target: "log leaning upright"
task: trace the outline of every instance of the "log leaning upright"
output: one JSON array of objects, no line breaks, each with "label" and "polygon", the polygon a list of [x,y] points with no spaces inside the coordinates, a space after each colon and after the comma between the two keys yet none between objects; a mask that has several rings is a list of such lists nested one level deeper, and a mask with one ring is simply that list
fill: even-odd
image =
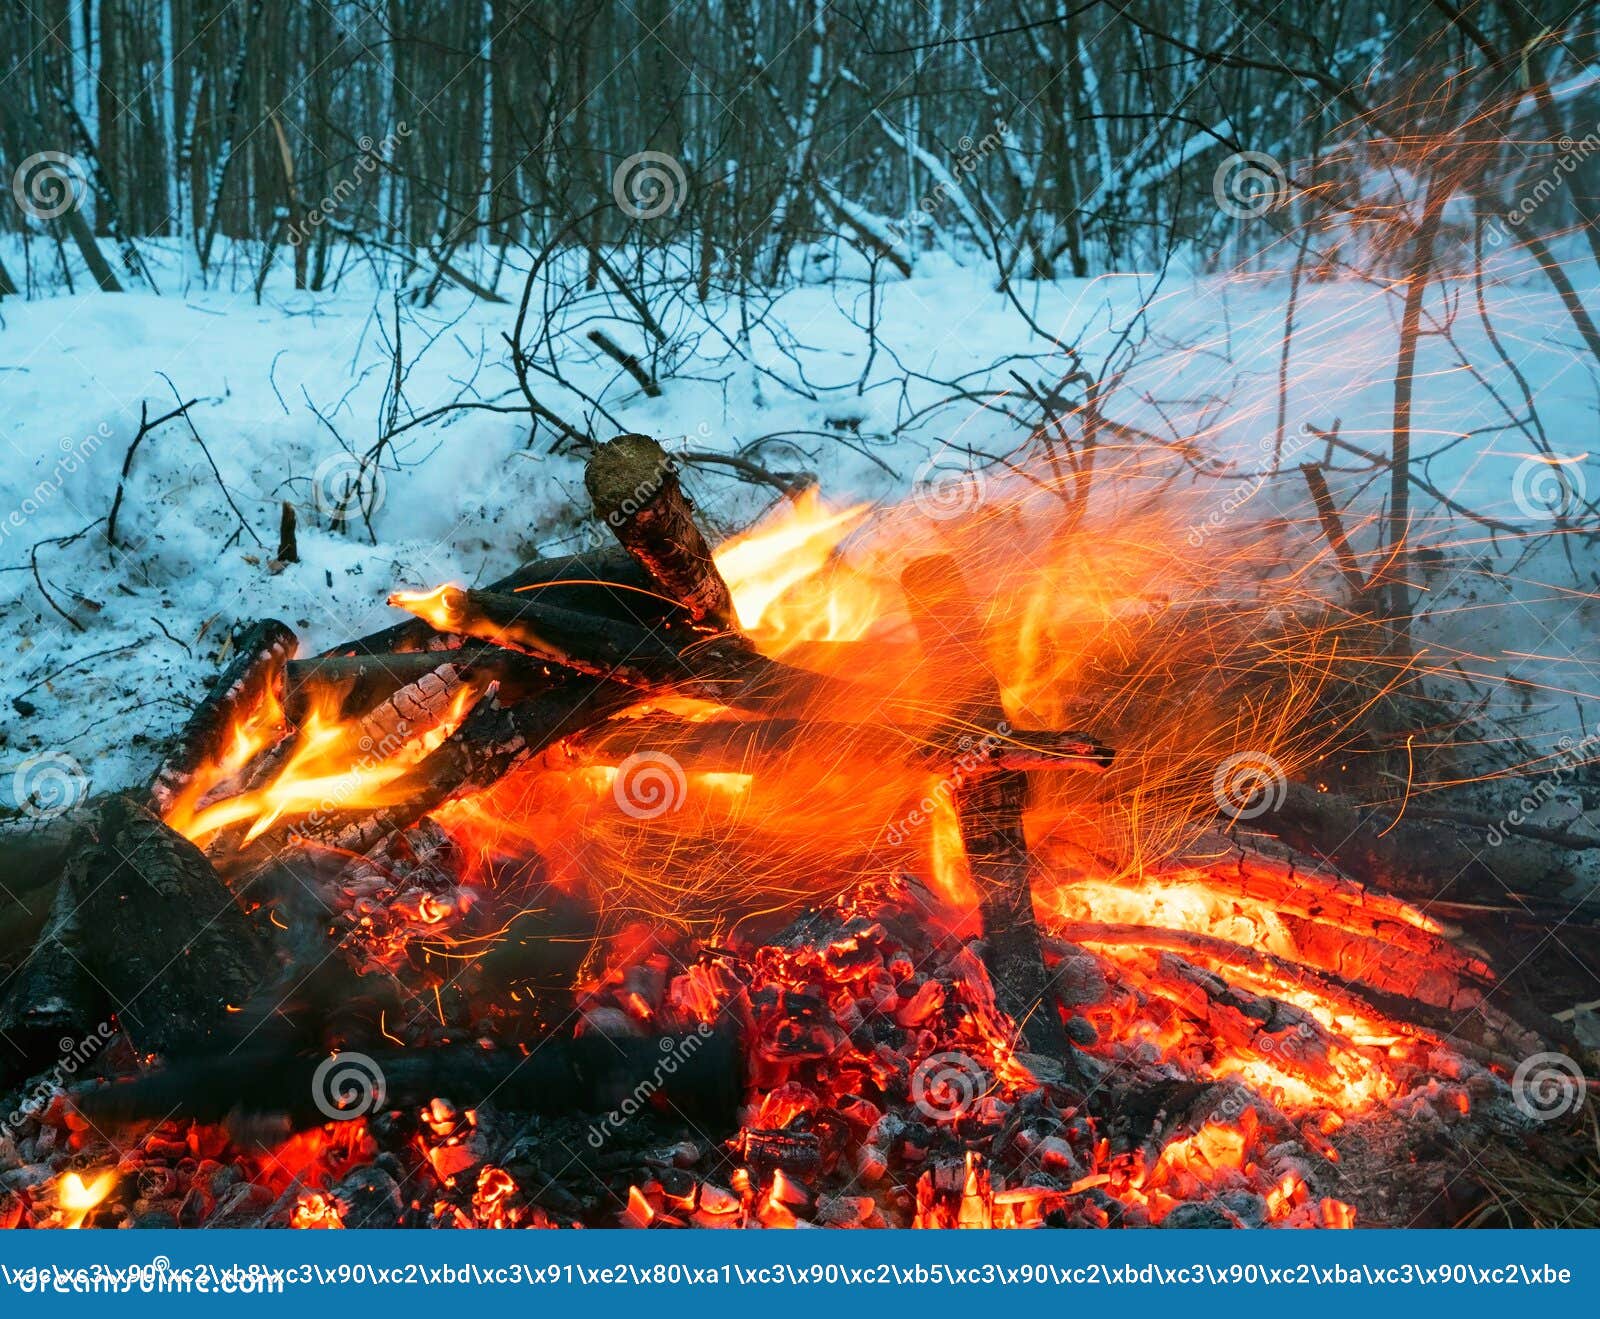
[{"label": "log leaning upright", "polygon": [[720,630],[736,630],[738,626],[730,591],[717,568],[678,479],[679,462],[651,437],[628,433],[596,447],[586,466],[585,483],[598,517],[607,524],[624,547],[695,621]]}]

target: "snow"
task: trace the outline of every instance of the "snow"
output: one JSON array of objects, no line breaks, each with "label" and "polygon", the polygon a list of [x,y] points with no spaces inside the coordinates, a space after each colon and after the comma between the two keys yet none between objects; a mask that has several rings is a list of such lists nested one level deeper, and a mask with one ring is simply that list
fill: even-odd
[{"label": "snow", "polygon": [[[488,580],[535,553],[573,552],[593,542],[578,457],[550,452],[554,436],[516,411],[460,409],[402,431],[381,454],[379,498],[340,532],[317,492],[347,475],[378,438],[391,408],[401,424],[456,402],[516,410],[522,398],[504,351],[523,280],[513,260],[501,274],[498,305],[447,286],[433,307],[397,306],[390,290],[346,280],[337,294],[296,293],[276,275],[260,305],[246,292],[59,296],[1,304],[0,614],[11,642],[0,720],[0,801],[14,800],[18,769],[42,756],[70,755],[100,791],[142,780],[215,671],[233,624],[268,615],[292,625],[309,653],[397,620],[382,601],[392,588]],[[1288,277],[1280,271],[1229,281],[1178,271],[996,289],[990,271],[940,252],[920,255],[915,276],[867,287],[864,261],[819,247],[795,255],[808,280],[767,305],[667,303],[653,307],[673,344],[660,399],[648,399],[583,337],[596,325],[635,352],[650,346],[625,304],[606,289],[569,297],[561,261],[536,291],[530,323],[548,331],[565,385],[536,374],[530,382],[544,403],[603,437],[642,430],[697,450],[750,457],[773,469],[815,471],[829,499],[897,500],[930,460],[967,462],[962,450],[1010,454],[1027,433],[985,398],[1023,407],[1014,373],[1047,390],[1070,371],[1069,345],[1093,373],[1110,357],[1121,374],[1104,408],[1118,423],[1193,442],[1193,453],[1242,480],[1190,479],[1187,519],[1305,517],[1306,494],[1295,463],[1326,456],[1310,426],[1377,453],[1388,449],[1398,292],[1380,282],[1304,280],[1296,315],[1282,476],[1261,475],[1273,448]],[[1537,546],[1448,514],[1415,490],[1418,543],[1449,548],[1430,584],[1422,642],[1463,656],[1504,705],[1530,708],[1522,734],[1535,746],[1587,731],[1581,697],[1594,686],[1579,658],[1592,650],[1598,581],[1566,564],[1558,539]],[[1540,528],[1527,491],[1533,443],[1495,400],[1523,411],[1521,387],[1483,332],[1469,283],[1450,282],[1429,301],[1439,329],[1423,341],[1416,406],[1418,470],[1442,494],[1496,522]],[[1533,270],[1505,267],[1487,289],[1491,322],[1530,389],[1565,478],[1600,496],[1600,457],[1588,454],[1596,399],[1594,371],[1555,296]],[[776,497],[717,468],[693,467],[685,480],[716,534],[745,526]],[[143,405],[156,417],[193,398],[193,408],[146,437],[131,460],[114,547],[104,527]],[[1336,499],[1355,498],[1352,539],[1367,537],[1388,477],[1359,486],[1333,472]],[[298,510],[300,563],[273,562],[282,500]],[[169,252],[146,241],[162,288],[177,287]],[[397,405],[391,349],[399,315],[403,369]],[[1123,332],[1148,298],[1149,318],[1130,339]]]}]

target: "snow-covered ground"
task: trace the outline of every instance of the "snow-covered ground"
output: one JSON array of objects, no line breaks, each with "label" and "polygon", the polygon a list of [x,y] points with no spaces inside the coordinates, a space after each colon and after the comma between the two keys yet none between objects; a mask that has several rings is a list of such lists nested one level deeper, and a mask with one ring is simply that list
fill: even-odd
[{"label": "snow-covered ground", "polygon": [[[395,621],[383,598],[394,587],[492,579],[526,557],[590,544],[579,458],[552,452],[552,431],[531,432],[506,347],[523,281],[513,264],[500,273],[501,304],[446,287],[432,306],[400,305],[381,287],[311,295],[271,284],[259,305],[249,291],[163,296],[82,294],[0,304],[0,614],[9,642],[0,725],[0,800],[14,799],[22,765],[69,756],[99,791],[148,775],[161,745],[204,690],[235,622],[272,615],[297,628],[310,651]],[[1072,372],[1071,347],[1095,376],[1109,359],[1119,374],[1104,409],[1117,422],[1182,446],[1196,468],[1226,463],[1237,479],[1188,478],[1184,518],[1198,553],[1217,527],[1307,509],[1299,461],[1361,462],[1312,431],[1382,454],[1389,444],[1399,293],[1353,279],[1302,284],[1288,368],[1281,360],[1289,277],[1117,276],[995,292],[991,271],[928,257],[914,278],[869,285],[855,268],[828,269],[767,305],[685,299],[657,309],[672,347],[659,398],[648,398],[584,337],[597,326],[634,352],[647,346],[629,306],[605,288],[562,300],[554,276],[536,286],[524,342],[548,335],[565,384],[534,375],[539,400],[601,439],[625,429],[818,477],[825,497],[889,501],[904,497],[929,463],[963,466],[976,454],[1011,454],[1028,434],[1004,409],[1036,414],[1017,378],[1046,389]],[[1419,472],[1438,493],[1492,522],[1548,530],[1551,474],[1576,517],[1575,492],[1600,496],[1600,455],[1589,456],[1597,406],[1596,370],[1550,287],[1534,270],[1506,271],[1486,288],[1487,334],[1470,280],[1436,290],[1419,368],[1415,445]],[[1524,563],[1525,541],[1448,509],[1415,490],[1419,544],[1440,546],[1424,641],[1474,654],[1527,683],[1531,737],[1582,728],[1599,583],[1586,557],[1548,540]],[[716,466],[694,465],[686,483],[716,531],[744,526],[777,496]],[[336,529],[330,504],[370,445],[397,426],[366,508]],[[1376,514],[1387,480],[1333,475],[1337,496]],[[282,500],[298,510],[299,563],[274,562]],[[1279,428],[1280,370],[1288,381],[1279,479],[1245,479],[1270,462]],[[194,402],[128,452],[140,422]],[[1536,401],[1546,451],[1525,415],[1524,388]],[[105,532],[119,483],[125,484],[113,545]],[[1354,538],[1369,542],[1371,528],[1352,516]]]}]

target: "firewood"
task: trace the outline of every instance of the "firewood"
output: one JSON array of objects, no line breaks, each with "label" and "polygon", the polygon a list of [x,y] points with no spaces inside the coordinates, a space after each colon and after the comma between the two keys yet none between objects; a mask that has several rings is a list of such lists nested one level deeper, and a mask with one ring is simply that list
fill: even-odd
[{"label": "firewood", "polygon": [[1526,837],[1507,837],[1501,846],[1494,846],[1486,828],[1378,807],[1366,806],[1340,793],[1319,791],[1291,781],[1276,808],[1253,820],[1253,827],[1271,833],[1298,850],[1323,859],[1362,882],[1400,895],[1430,901],[1444,897],[1497,900],[1509,892],[1562,900],[1578,880],[1569,862],[1571,854],[1553,844]]},{"label": "firewood", "polygon": [[585,483],[598,517],[608,525],[621,543],[672,599],[682,605],[696,621],[721,631],[738,629],[730,590],[717,568],[678,479],[679,463],[656,440],[642,434],[626,434],[596,447],[586,465]]},{"label": "firewood", "polygon": [[359,717],[373,711],[403,690],[429,675],[438,675],[453,690],[474,677],[497,681],[507,701],[542,684],[546,669],[522,654],[478,643],[447,652],[423,651],[314,658],[288,661],[283,670],[280,700],[289,725],[299,727],[311,709],[320,707],[325,715]]},{"label": "firewood", "polygon": [[202,852],[127,796],[108,797],[84,843],[84,869],[73,885],[79,897],[78,920],[85,966],[106,992],[120,1024],[139,1051],[175,1055],[198,1050],[216,1033],[231,1009],[242,1003],[266,976],[272,964],[268,950]]},{"label": "firewood", "polygon": [[963,735],[947,742],[935,741],[920,731],[888,724],[861,724],[788,718],[693,720],[653,715],[611,722],[586,731],[571,741],[575,753],[601,758],[621,758],[638,751],[669,750],[688,769],[700,772],[757,772],[789,757],[815,756],[817,747],[825,746],[831,759],[857,758],[877,764],[906,764],[930,770],[972,776],[1000,771],[1101,770],[1110,765],[1113,752],[1091,735],[1074,732],[1017,730],[985,740]]},{"label": "firewood", "polygon": [[[523,592],[548,604],[599,617],[649,623],[670,615],[682,615],[682,611],[663,595],[649,573],[628,554],[614,547],[577,555],[534,559],[484,589],[507,593]],[[370,655],[449,649],[460,645],[460,637],[439,633],[419,619],[411,619],[329,649],[323,657]]]},{"label": "firewood", "polygon": [[[1067,1060],[1072,1052],[1049,987],[1033,907],[1031,864],[1022,820],[1028,793],[1028,775],[1020,770],[1006,769],[966,780],[955,788],[954,800],[972,881],[978,892],[986,961],[999,1006],[1020,1026],[1030,1051]],[[952,696],[947,712],[952,727],[969,736],[976,730],[994,731],[1006,725],[997,684],[981,657],[982,620],[955,561],[947,556],[930,556],[911,562],[900,579],[926,658]]]},{"label": "firewood", "polygon": [[[1057,922],[1051,927],[1054,936],[1086,947],[1123,946],[1175,953],[1204,967],[1236,966],[1271,980],[1289,982],[1320,998],[1363,1015],[1407,1023],[1449,1039],[1452,1047],[1488,1062],[1516,1061],[1545,1048],[1565,1033],[1551,1019],[1519,1002],[1516,1017],[1492,1004],[1487,996],[1495,987],[1461,978],[1433,990],[1432,1002],[1346,978],[1210,935],[1161,927],[1115,923]],[[1499,989],[1496,998],[1507,997]]]},{"label": "firewood", "polygon": [[218,760],[230,741],[237,716],[254,708],[277,679],[278,673],[299,644],[294,633],[283,623],[268,618],[251,625],[238,636],[233,657],[181,731],[176,742],[151,780],[148,794],[156,811],[165,812],[200,767]]},{"label": "firewood", "polygon": [[296,515],[294,505],[287,500],[281,502],[279,542],[275,560],[281,565],[299,562],[298,549]]},{"label": "firewood", "polygon": [[761,655],[736,635],[709,636],[663,625],[652,627],[586,615],[552,606],[530,597],[446,586],[425,595],[391,595],[390,603],[418,614],[439,630],[472,636],[593,677],[605,678],[654,693],[677,692],[738,707],[765,711],[871,700],[850,683],[789,666]]},{"label": "firewood", "polygon": [[67,864],[43,927],[29,952],[9,971],[0,1005],[0,1084],[7,1084],[43,1069],[71,1047],[91,1035],[109,1017],[103,994],[84,968],[77,896],[89,857],[86,849],[77,852]]},{"label": "firewood", "polygon": [[489,787],[510,771],[555,742],[638,701],[637,693],[624,685],[568,677],[553,679],[549,687],[511,706],[501,705],[492,686],[453,732],[384,792],[386,799],[395,803],[375,809],[337,810],[283,823],[267,831],[251,845],[251,855],[274,851],[297,837],[361,854],[456,797]]},{"label": "firewood", "polygon": [[738,1038],[726,1028],[677,1036],[611,1037],[592,1034],[544,1041],[529,1051],[458,1046],[348,1054],[343,1075],[337,1053],[332,1059],[260,1049],[173,1064],[131,1082],[75,1092],[74,1105],[95,1124],[181,1117],[213,1123],[233,1114],[283,1114],[298,1131],[323,1124],[340,1111],[340,1100],[363,1114],[418,1107],[437,1097],[464,1108],[492,1099],[503,1109],[564,1117],[612,1112],[620,1126],[624,1100],[717,1127],[732,1127],[743,1082]]}]

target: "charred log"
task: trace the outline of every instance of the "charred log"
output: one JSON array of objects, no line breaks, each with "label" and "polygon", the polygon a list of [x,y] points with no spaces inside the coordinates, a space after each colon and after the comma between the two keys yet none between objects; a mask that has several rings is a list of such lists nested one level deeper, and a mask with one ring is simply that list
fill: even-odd
[{"label": "charred log", "polygon": [[[1019,1024],[1032,1051],[1063,1059],[1072,1052],[1050,990],[1033,909],[1031,864],[1022,820],[1028,796],[1028,776],[1017,769],[965,778],[955,789],[954,799],[972,880],[977,890],[988,966],[999,1006]],[[982,620],[953,558],[935,555],[911,562],[901,580],[926,658],[955,696],[948,709],[953,736],[1010,731],[1000,704],[998,685],[981,658]]]},{"label": "charred log", "polygon": [[686,769],[703,772],[759,772],[787,758],[814,756],[820,745],[835,759],[859,758],[878,763],[903,763],[933,770],[971,775],[1010,770],[1099,770],[1109,767],[1113,752],[1089,734],[1053,731],[1014,731],[1006,736],[980,740],[962,737],[948,743],[935,742],[920,732],[887,724],[854,724],[786,718],[695,721],[664,716],[649,716],[604,725],[574,738],[574,751],[598,757],[625,756],[634,752],[670,748]]},{"label": "charred log", "polygon": [[107,1018],[107,1007],[99,987],[84,969],[77,894],[85,871],[88,852],[80,852],[67,867],[39,936],[22,961],[10,969],[0,1010],[0,1077],[7,1083],[44,1069],[70,1046],[91,1036]]},{"label": "charred log", "polygon": [[[605,618],[647,623],[682,612],[661,596],[659,586],[631,556],[619,549],[607,549],[581,555],[536,559],[492,583],[485,589],[506,593],[524,592],[556,607]],[[411,619],[326,651],[324,657],[386,654],[450,649],[460,645],[460,637],[439,633],[420,619]]]},{"label": "charred log", "polygon": [[730,1030],[707,1031],[678,1037],[612,1037],[590,1034],[567,1040],[547,1040],[531,1052],[456,1046],[421,1050],[388,1050],[369,1054],[322,1057],[259,1051],[177,1063],[144,1078],[106,1088],[81,1090],[73,1097],[77,1107],[95,1123],[128,1122],[177,1116],[215,1123],[235,1113],[285,1115],[294,1129],[310,1129],[344,1113],[351,1117],[423,1105],[438,1096],[461,1108],[493,1099],[498,1106],[523,1112],[561,1116],[615,1112],[628,1100],[659,1108],[716,1127],[731,1127],[742,1088],[739,1042]]},{"label": "charred log", "polygon": [[503,700],[515,700],[544,684],[546,669],[522,654],[474,643],[448,652],[424,651],[327,657],[288,661],[283,670],[281,703],[289,725],[300,726],[313,707],[327,715],[346,718],[366,716],[405,689],[433,675],[453,691],[474,678],[500,683]]},{"label": "charred log", "polygon": [[1517,1016],[1538,1020],[1538,1028],[1527,1025],[1488,1002],[1490,987],[1460,980],[1436,990],[1432,998],[1447,997],[1440,1005],[1324,972],[1212,936],[1154,926],[1068,922],[1052,927],[1059,937],[1084,946],[1123,946],[1175,953],[1208,968],[1238,967],[1270,979],[1300,985],[1321,997],[1362,1014],[1406,1022],[1449,1038],[1453,1046],[1489,1062],[1517,1061],[1547,1046],[1546,1040],[1561,1038],[1561,1027],[1541,1014],[1519,1011]]},{"label": "charred log", "polygon": [[1338,793],[1317,791],[1303,784],[1289,783],[1277,808],[1252,821],[1255,828],[1269,832],[1303,853],[1323,859],[1361,881],[1412,898],[1500,899],[1506,892],[1555,899],[1577,882],[1567,863],[1570,854],[1556,845],[1524,837],[1505,837],[1497,846],[1489,828],[1413,814],[1398,814],[1392,808],[1368,807]]},{"label": "charred log", "polygon": [[597,515],[673,601],[683,606],[694,620],[720,630],[736,630],[738,625],[729,588],[715,564],[709,547],[695,520],[678,478],[679,462],[649,436],[629,433],[596,447],[585,470],[585,483]]},{"label": "charred log", "polygon": [[195,1052],[216,1034],[231,1009],[243,1003],[270,972],[270,954],[201,851],[126,796],[107,799],[85,846],[82,875],[75,876],[80,936],[85,966],[106,992],[125,1032],[141,1051],[173,1055]]},{"label": "charred log", "polygon": [[408,826],[455,797],[487,788],[526,760],[557,741],[636,702],[638,693],[621,684],[570,679],[553,681],[548,688],[512,706],[501,705],[492,687],[452,733],[395,783],[385,796],[396,804],[360,811],[333,809],[270,830],[252,845],[254,852],[271,851],[299,837],[363,855],[388,835]]},{"label": "charred log", "polygon": [[148,793],[157,812],[165,812],[199,768],[220,758],[227,745],[238,717],[254,708],[276,681],[279,672],[299,644],[295,635],[284,623],[269,619],[254,623],[238,636],[232,659],[183,728],[174,747],[153,776]]},{"label": "charred log", "polygon": [[735,634],[711,637],[666,625],[652,627],[583,615],[518,595],[443,587],[424,596],[392,595],[390,603],[412,610],[439,630],[467,634],[588,676],[610,680],[653,693],[675,692],[746,709],[774,712],[828,700],[865,699],[849,683],[789,666],[761,655]]}]

